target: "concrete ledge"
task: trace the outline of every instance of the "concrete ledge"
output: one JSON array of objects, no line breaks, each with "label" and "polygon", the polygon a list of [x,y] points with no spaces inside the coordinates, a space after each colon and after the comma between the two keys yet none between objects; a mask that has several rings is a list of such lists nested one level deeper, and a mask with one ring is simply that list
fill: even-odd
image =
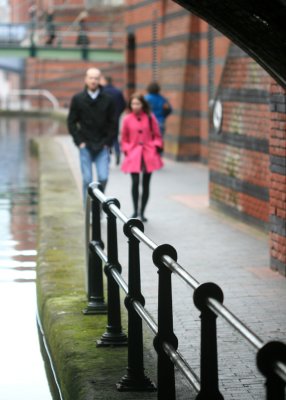
[{"label": "concrete ledge", "polygon": [[68,109],[64,108],[60,108],[56,110],[54,110],[50,108],[51,109],[29,109],[12,110],[0,109],[0,115],[4,117],[26,116],[33,117],[51,117],[54,119],[58,120],[65,121],[68,113]]},{"label": "concrete ledge", "polygon": [[[39,314],[61,388],[64,400],[118,399],[116,398],[134,399],[137,395],[117,392],[115,384],[126,373],[127,359],[127,348],[96,348],[95,340],[100,337],[105,330],[106,324],[106,316],[83,316],[82,311],[86,305],[86,296],[84,288],[84,218],[79,193],[59,143],[52,138],[43,138],[38,141],[39,150],[40,180],[39,220],[38,245],[37,283],[38,306]],[[147,392],[140,398],[150,398]]]}]

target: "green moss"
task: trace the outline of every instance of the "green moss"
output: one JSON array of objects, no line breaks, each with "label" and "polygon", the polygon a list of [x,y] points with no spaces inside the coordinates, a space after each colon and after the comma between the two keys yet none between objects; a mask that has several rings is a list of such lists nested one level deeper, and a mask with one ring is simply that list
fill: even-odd
[{"label": "green moss", "polygon": [[[84,287],[85,271],[83,214],[78,191],[67,164],[63,162],[63,155],[59,147],[52,138],[39,140],[40,170],[40,190],[37,277],[37,297],[39,314],[63,394],[65,400],[87,400],[96,398],[95,393],[100,389],[109,399],[108,390],[114,391],[114,385],[125,372],[127,360],[127,348],[96,348],[96,342],[106,330],[106,315],[86,316],[81,312],[88,305]],[[102,384],[108,384],[109,389],[102,390]]]},{"label": "green moss", "polygon": [[236,167],[237,169],[236,163],[237,165],[235,158],[231,156],[229,156],[226,161],[226,169],[230,177],[235,177],[236,175]]},{"label": "green moss", "polygon": [[237,197],[238,195],[236,191],[231,189],[229,193],[229,202],[230,202],[232,206],[237,206]]},{"label": "green moss", "polygon": [[[51,138],[39,139],[40,184],[37,274],[37,297],[39,314],[63,395],[65,400],[108,400],[118,398],[134,399],[132,393],[123,395],[116,391],[115,385],[126,372],[127,362],[127,347],[97,348],[96,342],[106,330],[107,320],[107,315],[85,315],[81,312],[87,305],[85,286],[84,218],[79,193],[59,145]],[[126,327],[126,314],[122,314],[122,325]],[[156,393],[152,397],[147,393],[139,398],[156,398]]]},{"label": "green moss", "polygon": [[38,158],[39,154],[38,153],[38,145],[36,141],[32,139],[30,139],[29,142],[29,152],[32,157],[34,157]]},{"label": "green moss", "polygon": [[212,189],[211,196],[214,200],[221,200],[221,190],[220,186],[219,186],[215,184],[214,185]]}]

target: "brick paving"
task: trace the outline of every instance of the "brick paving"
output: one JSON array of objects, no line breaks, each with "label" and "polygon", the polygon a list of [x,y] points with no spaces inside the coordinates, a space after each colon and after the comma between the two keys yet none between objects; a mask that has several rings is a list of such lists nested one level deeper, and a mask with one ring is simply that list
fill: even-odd
[{"label": "brick paving", "polygon": [[[211,281],[220,285],[224,293],[224,304],[253,331],[264,341],[279,340],[286,342],[286,278],[269,269],[269,251],[267,234],[223,214],[208,207],[208,168],[198,163],[181,163],[165,160],[165,167],[152,175],[150,200],[146,212],[149,221],[145,224],[145,232],[156,244],[169,243],[177,249],[179,264],[201,283]],[[260,400],[265,398],[264,381],[255,364],[255,353],[252,347],[246,342],[222,320],[218,318],[218,336],[220,389],[225,399],[248,400]],[[199,313],[193,304],[192,289],[174,275],[173,277],[174,328],[179,341],[179,350],[199,376]],[[141,265],[142,291],[146,301],[146,307],[156,319],[157,301],[157,270],[153,265],[150,250],[141,245]],[[131,216],[132,208],[130,189],[130,177],[122,173],[112,159],[110,180],[107,187],[106,196],[119,198],[122,212]],[[81,184],[77,151],[69,137],[62,136],[55,139],[60,141],[81,193]],[[126,238],[121,232],[120,222],[118,227],[119,245],[119,259],[123,269],[123,274],[126,279],[127,253]],[[195,398],[194,392],[178,373],[177,400]],[[154,353],[152,341],[146,341],[146,369],[153,363]],[[156,394],[128,395],[125,399],[156,398]]]}]

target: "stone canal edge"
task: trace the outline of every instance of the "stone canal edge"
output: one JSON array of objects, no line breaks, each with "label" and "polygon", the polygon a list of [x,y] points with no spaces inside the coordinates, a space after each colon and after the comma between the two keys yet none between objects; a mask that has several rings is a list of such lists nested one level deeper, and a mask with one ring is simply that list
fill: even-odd
[{"label": "stone canal edge", "polygon": [[[61,391],[64,400],[124,399],[145,398],[156,398],[156,394],[147,393],[135,394],[118,392],[115,385],[126,372],[127,360],[127,348],[96,348],[96,340],[106,331],[106,315],[86,316],[81,312],[87,305],[85,286],[84,225],[84,217],[79,193],[61,147],[52,137],[38,139],[36,143],[38,151],[39,163],[39,200],[38,235],[37,284],[37,292],[38,312]],[[126,333],[126,316],[122,312],[122,324]]]}]

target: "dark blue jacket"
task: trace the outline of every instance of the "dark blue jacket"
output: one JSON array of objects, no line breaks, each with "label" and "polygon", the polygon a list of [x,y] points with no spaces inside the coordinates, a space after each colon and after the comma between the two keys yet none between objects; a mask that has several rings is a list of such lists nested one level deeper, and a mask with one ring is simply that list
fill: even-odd
[{"label": "dark blue jacket", "polygon": [[118,124],[120,116],[125,109],[126,107],[126,103],[123,95],[121,91],[117,88],[110,84],[107,85],[103,87],[103,91],[111,96],[114,102],[115,108],[115,118]]}]

